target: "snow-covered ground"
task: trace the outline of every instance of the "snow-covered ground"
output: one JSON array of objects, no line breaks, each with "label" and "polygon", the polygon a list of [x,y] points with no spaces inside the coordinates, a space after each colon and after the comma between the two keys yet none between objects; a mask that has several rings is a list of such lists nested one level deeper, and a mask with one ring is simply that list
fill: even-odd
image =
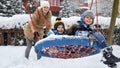
[{"label": "snow-covered ground", "polygon": [[[24,53],[26,46],[0,46],[0,68],[109,68],[100,61],[102,57],[102,53],[100,53],[96,55],[91,56],[82,58],[70,59],[61,59],[53,58],[43,57],[39,60],[36,59],[36,53],[34,51],[34,46],[32,49],[30,55],[30,59],[28,60],[24,57]],[[116,45],[113,45],[113,51],[114,55],[117,55],[115,56],[120,57],[120,47]],[[120,62],[116,64],[119,66],[116,68],[120,68]]]},{"label": "snow-covered ground", "polygon": [[[34,49],[33,47],[30,55],[30,59],[28,60],[24,57],[24,53],[26,46],[13,46],[9,45],[11,46],[0,46],[0,68],[107,68],[109,67],[105,65],[100,61],[102,57],[102,54],[101,53],[99,54],[87,57],[74,59],[61,59],[51,58],[43,57],[39,60],[36,59],[36,55],[34,51]],[[28,21],[30,20],[29,17],[29,15],[15,15],[12,17],[0,17],[0,28],[14,28],[16,24],[18,28],[21,24],[21,26],[24,27],[23,24],[24,24]],[[66,27],[67,27],[79,20],[80,20],[80,17],[71,17],[69,18],[62,18],[62,19],[64,22]],[[103,17],[99,16],[99,24],[109,25],[110,23],[110,18],[108,17]],[[120,47],[116,45],[113,46],[114,50],[114,54],[119,57],[120,57]],[[120,21],[120,19],[117,18],[116,23],[116,25],[119,25]],[[56,17],[52,17],[52,23],[54,24],[53,22],[55,21]],[[116,63],[118,64],[118,67],[116,68],[120,68],[120,63]],[[94,25],[96,23],[95,21]],[[20,25],[18,24],[19,22],[20,24]]]}]

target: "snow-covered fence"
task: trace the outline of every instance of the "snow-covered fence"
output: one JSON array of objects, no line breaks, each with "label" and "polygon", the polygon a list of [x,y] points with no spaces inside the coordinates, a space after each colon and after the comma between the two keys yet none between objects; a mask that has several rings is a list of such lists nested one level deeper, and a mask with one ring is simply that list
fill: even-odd
[{"label": "snow-covered fence", "polygon": [[18,28],[14,29],[0,29],[0,45],[24,45],[25,44],[24,40],[24,36],[23,31],[22,29],[16,29]]},{"label": "snow-covered fence", "polygon": [[[0,29],[0,45],[16,45],[14,46],[18,45],[16,46],[21,45],[26,45],[25,39],[23,31],[23,29],[20,29],[16,28],[14,29]],[[119,29],[115,29],[114,31],[113,38],[113,44],[119,44],[120,46],[120,27]],[[99,31],[100,31],[105,37],[107,41],[107,36],[109,33],[107,29],[100,29]]]}]

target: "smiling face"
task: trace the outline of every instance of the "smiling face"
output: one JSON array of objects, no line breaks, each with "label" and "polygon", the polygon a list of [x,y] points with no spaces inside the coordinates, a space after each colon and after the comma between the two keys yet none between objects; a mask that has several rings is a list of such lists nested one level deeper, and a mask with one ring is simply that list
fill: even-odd
[{"label": "smiling face", "polygon": [[59,25],[57,28],[59,34],[63,34],[64,32],[64,26],[63,25]]},{"label": "smiling face", "polygon": [[84,19],[85,24],[90,25],[91,25],[93,21],[92,17],[88,16],[85,16]]},{"label": "smiling face", "polygon": [[43,8],[43,13],[46,14],[47,14],[50,8],[48,7],[43,7],[42,10]]}]

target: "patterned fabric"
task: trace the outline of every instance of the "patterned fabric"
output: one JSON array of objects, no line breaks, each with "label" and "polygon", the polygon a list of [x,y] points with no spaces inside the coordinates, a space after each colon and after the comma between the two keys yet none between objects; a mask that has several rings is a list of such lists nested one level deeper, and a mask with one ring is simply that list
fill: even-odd
[{"label": "patterned fabric", "polygon": [[75,34],[77,36],[88,36],[89,32],[87,31],[76,31]]},{"label": "patterned fabric", "polygon": [[80,21],[78,21],[78,24],[75,30],[75,35],[78,36],[86,36],[87,38],[88,34],[89,34],[94,31],[89,27],[91,26],[87,25],[86,25]]},{"label": "patterned fabric", "polygon": [[71,58],[79,58],[91,55],[92,54],[93,54],[96,49],[95,49],[91,47],[83,46],[79,46],[75,45],[73,46],[54,46],[48,47],[42,50],[43,52],[44,53],[54,58],[62,58],[66,59]]}]

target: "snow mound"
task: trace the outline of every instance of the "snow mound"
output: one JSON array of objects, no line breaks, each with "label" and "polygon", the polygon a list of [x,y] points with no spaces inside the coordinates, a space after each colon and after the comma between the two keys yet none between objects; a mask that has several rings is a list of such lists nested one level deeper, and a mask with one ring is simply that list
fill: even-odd
[{"label": "snow mound", "polygon": [[[63,59],[51,58],[43,57],[39,60],[36,59],[36,55],[34,51],[34,46],[32,49],[30,54],[30,58],[28,61],[25,57],[24,59],[24,53],[26,46],[0,46],[0,60],[1,60],[0,64],[0,68],[74,68],[72,67],[77,68],[109,68],[101,62],[100,61],[102,57],[102,53],[95,55],[83,58],[71,59]],[[113,46],[113,51],[116,56],[120,57],[120,47],[117,45],[113,45],[112,48]],[[118,68],[120,68],[120,63],[116,63],[118,64]]]}]

